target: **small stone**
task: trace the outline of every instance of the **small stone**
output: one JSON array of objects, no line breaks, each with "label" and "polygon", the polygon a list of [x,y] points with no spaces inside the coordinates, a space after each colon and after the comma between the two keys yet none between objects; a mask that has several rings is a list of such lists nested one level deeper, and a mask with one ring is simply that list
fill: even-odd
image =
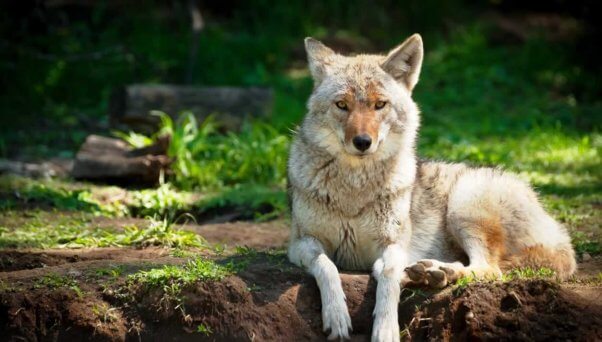
[{"label": "small stone", "polygon": [[465,320],[468,321],[469,321],[473,320],[475,316],[473,312],[472,311],[468,311],[465,316]]},{"label": "small stone", "polygon": [[82,272],[76,269],[72,268],[68,270],[67,273],[69,276],[76,277],[81,276]]},{"label": "small stone", "polygon": [[591,260],[592,258],[590,254],[586,252],[582,254],[582,260],[583,262],[587,262]]}]

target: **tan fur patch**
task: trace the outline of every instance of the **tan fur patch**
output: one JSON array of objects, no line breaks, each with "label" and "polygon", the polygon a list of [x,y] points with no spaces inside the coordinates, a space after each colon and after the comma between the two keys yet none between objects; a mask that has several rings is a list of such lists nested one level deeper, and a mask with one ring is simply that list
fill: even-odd
[{"label": "tan fur patch", "polygon": [[501,258],[505,253],[505,233],[499,218],[495,217],[489,217],[477,221],[477,225],[483,233],[489,256],[488,262],[492,265],[497,266]]},{"label": "tan fur patch", "polygon": [[355,91],[351,91],[344,97],[348,104],[351,112],[345,124],[345,139],[347,143],[350,143],[353,138],[359,135],[368,134],[372,139],[374,141],[378,139],[379,128],[380,124],[376,110],[374,109],[375,103],[381,100],[381,96],[376,83],[370,82],[367,86],[360,99],[357,98]]},{"label": "tan fur patch", "polygon": [[345,130],[345,138],[346,142],[350,143],[354,137],[364,134],[368,134],[373,140],[376,140],[378,136],[378,132],[379,124],[376,119],[376,116],[374,110],[367,110],[361,107],[351,112],[346,123]]}]

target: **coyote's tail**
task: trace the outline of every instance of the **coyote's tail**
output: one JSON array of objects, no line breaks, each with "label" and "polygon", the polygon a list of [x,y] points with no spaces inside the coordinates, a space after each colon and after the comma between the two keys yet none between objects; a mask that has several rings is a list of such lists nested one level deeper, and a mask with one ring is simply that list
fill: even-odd
[{"label": "coyote's tail", "polygon": [[576,269],[575,253],[571,245],[562,245],[554,247],[546,247],[540,244],[525,247],[520,252],[509,257],[502,261],[500,265],[503,271],[509,270],[515,268],[522,268],[529,267],[535,269],[545,267],[553,270],[560,279],[566,279],[572,275]]}]

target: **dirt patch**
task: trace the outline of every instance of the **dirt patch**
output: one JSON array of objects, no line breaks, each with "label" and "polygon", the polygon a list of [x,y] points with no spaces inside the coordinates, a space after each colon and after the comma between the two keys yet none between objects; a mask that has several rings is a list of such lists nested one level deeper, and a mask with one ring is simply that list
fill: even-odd
[{"label": "dirt patch", "polygon": [[599,300],[601,287],[579,293],[546,280],[532,280],[530,281],[513,281],[508,283],[476,284],[470,286],[457,295],[450,294],[438,296],[418,312],[409,327],[408,334],[415,340],[490,340],[502,338],[509,340],[523,340],[546,341],[552,340],[593,341],[602,339],[602,305]]},{"label": "dirt patch", "polygon": [[[70,289],[36,289],[25,292],[14,293],[0,296],[0,330],[6,341],[69,341],[86,340],[91,337],[95,340],[115,341],[124,340],[127,332],[123,317],[117,311],[113,310],[103,301],[95,296],[88,295],[80,296],[74,291]],[[111,315],[106,316],[108,309]]]},{"label": "dirt patch", "polygon": [[170,254],[169,250],[162,248],[128,249],[120,248],[86,248],[82,249],[20,249],[0,250],[0,272],[7,272],[48,267],[82,262],[94,260],[107,260],[121,262],[133,261],[151,259],[156,259]]},{"label": "dirt patch", "polygon": [[[303,271],[287,262],[284,253],[252,253],[248,255],[231,257],[215,257],[218,263],[239,265],[235,274],[218,281],[199,281],[182,289],[176,301],[164,295],[170,289],[136,286],[125,287],[127,275],[139,270],[187,262],[184,258],[172,257],[160,249],[115,249],[111,250],[83,250],[44,251],[58,260],[66,260],[76,254],[80,255],[78,260],[30,270],[0,272],[0,335],[9,340],[101,340],[105,341],[144,340],[325,340],[321,327],[321,306],[319,292],[314,280]],[[400,327],[409,327],[404,333],[412,340],[498,339],[502,336],[514,340],[601,340],[602,310],[599,298],[602,288],[596,284],[574,283],[563,285],[543,280],[522,280],[505,283],[489,283],[473,284],[460,291],[449,289],[437,294],[415,289],[404,289],[400,306]],[[376,283],[368,274],[341,274],[354,329],[354,340],[366,340],[370,335]],[[98,271],[119,267],[120,273],[112,275]]]},{"label": "dirt patch", "polygon": [[263,223],[241,222],[213,224],[195,225],[185,225],[183,228],[197,233],[204,237],[207,241],[213,244],[219,243],[231,246],[245,246],[262,249],[273,248],[281,248],[285,247],[289,236],[290,230],[287,223],[282,220],[277,220]]}]

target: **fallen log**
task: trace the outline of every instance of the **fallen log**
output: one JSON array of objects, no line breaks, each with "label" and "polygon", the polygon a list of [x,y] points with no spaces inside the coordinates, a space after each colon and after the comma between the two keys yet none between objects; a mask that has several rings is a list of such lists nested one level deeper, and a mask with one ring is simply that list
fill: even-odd
[{"label": "fallen log", "polygon": [[166,85],[150,85],[136,84],[120,88],[113,92],[109,106],[110,123],[112,127],[123,129],[131,129],[143,132],[153,132],[156,128],[159,121],[157,117],[149,114],[154,110],[162,111],[175,118],[184,110],[190,110],[200,122],[212,114],[217,114],[216,119],[226,130],[238,130],[245,118],[256,117],[264,117],[269,114],[273,97],[271,89],[252,87],[248,88],[228,87],[201,87]]},{"label": "fallen log", "polygon": [[66,177],[72,167],[73,162],[69,159],[61,159],[55,158],[39,162],[26,162],[4,159],[0,159],[0,174],[10,174],[36,178],[43,178],[48,179],[56,177]]},{"label": "fallen log", "polygon": [[158,183],[161,172],[166,172],[171,161],[166,154],[170,141],[170,136],[161,137],[152,145],[134,150],[123,140],[93,135],[89,135],[76,156],[71,176],[77,179],[133,184],[150,185]]}]

